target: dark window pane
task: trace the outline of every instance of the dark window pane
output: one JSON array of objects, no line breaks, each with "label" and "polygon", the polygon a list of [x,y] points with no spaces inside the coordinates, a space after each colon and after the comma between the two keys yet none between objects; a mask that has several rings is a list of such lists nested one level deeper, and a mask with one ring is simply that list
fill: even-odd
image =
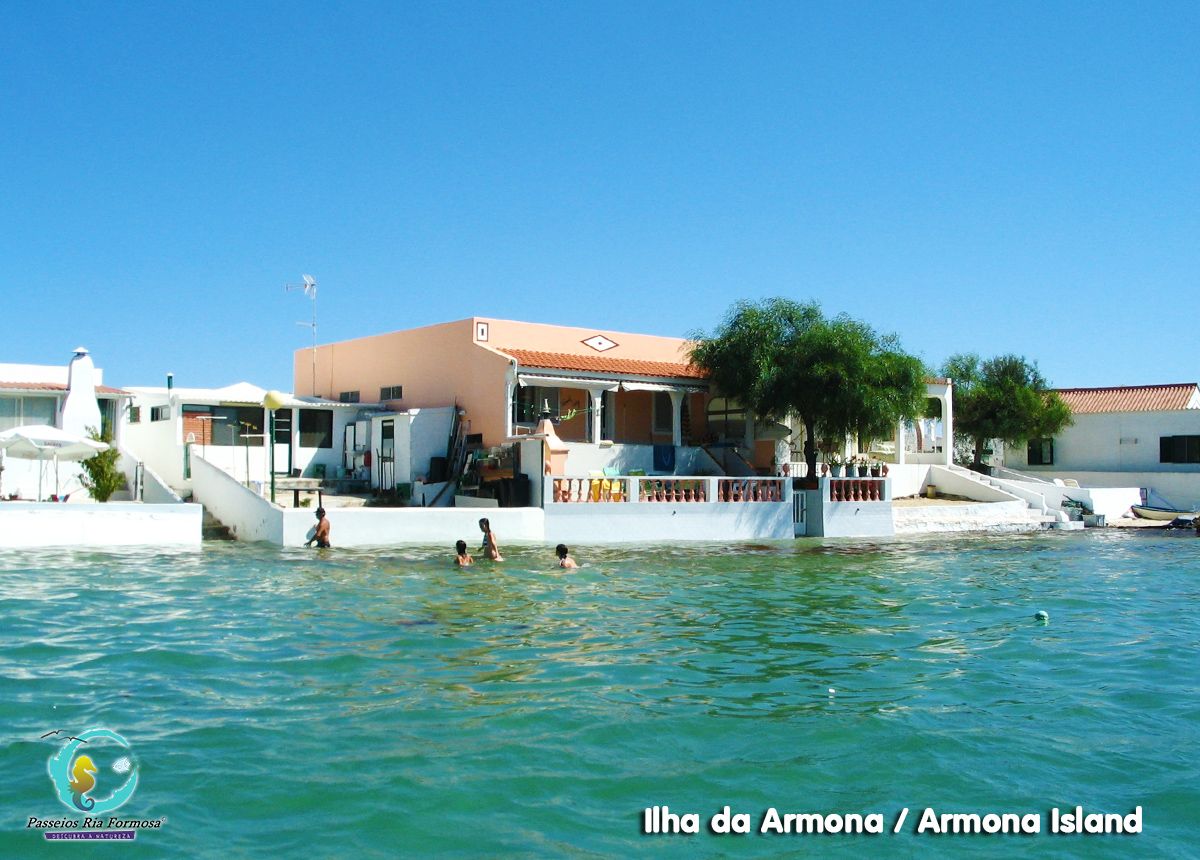
[{"label": "dark window pane", "polygon": [[331,410],[301,409],[299,413],[300,447],[309,448],[333,448],[333,414]]}]

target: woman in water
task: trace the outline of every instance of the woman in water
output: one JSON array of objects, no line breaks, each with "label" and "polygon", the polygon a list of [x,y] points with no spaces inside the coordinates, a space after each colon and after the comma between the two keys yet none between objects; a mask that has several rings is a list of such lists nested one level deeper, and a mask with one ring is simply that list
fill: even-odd
[{"label": "woman in water", "polygon": [[456,557],[456,564],[461,567],[469,566],[473,564],[473,557],[467,551],[466,542],[462,540],[458,540],[455,545]]},{"label": "woman in water", "polygon": [[483,533],[482,550],[485,557],[494,561],[503,561],[503,557],[500,555],[495,533],[491,529],[489,520],[486,518],[479,519],[479,527]]}]

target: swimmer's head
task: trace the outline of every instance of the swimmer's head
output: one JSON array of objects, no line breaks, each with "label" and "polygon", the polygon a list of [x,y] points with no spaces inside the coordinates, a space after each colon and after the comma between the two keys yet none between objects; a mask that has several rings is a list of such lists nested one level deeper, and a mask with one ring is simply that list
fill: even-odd
[{"label": "swimmer's head", "polygon": [[490,524],[488,518],[481,518],[478,523],[481,530],[485,532],[490,531]]},{"label": "swimmer's head", "polygon": [[325,516],[326,512],[323,507],[319,507],[315,512],[315,516],[319,519]]},{"label": "swimmer's head", "polygon": [[569,551],[567,545],[559,543],[556,547],[556,554],[559,559],[565,559],[567,556]]},{"label": "swimmer's head", "polygon": [[462,555],[466,554],[466,543],[462,540],[457,540],[455,546],[456,552],[458,555]]}]

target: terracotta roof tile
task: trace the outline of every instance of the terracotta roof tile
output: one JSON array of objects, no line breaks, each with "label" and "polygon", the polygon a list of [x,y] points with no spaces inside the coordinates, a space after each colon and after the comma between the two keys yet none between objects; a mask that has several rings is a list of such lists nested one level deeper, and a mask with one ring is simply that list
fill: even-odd
[{"label": "terracotta roof tile", "polygon": [[[8,382],[0,381],[0,390],[65,392],[69,389],[65,383],[33,382]],[[97,393],[116,395],[127,395],[129,392],[107,386],[96,386]]]},{"label": "terracotta roof tile", "polygon": [[535,368],[621,374],[665,378],[681,378],[702,379],[705,375],[693,365],[682,363],[622,358],[608,355],[581,355],[506,348],[500,348],[501,352],[514,358],[523,366]]},{"label": "terracotta roof tile", "polygon": [[1197,383],[1096,388],[1057,389],[1057,393],[1075,414],[1176,410],[1200,408],[1200,396],[1197,391]]}]

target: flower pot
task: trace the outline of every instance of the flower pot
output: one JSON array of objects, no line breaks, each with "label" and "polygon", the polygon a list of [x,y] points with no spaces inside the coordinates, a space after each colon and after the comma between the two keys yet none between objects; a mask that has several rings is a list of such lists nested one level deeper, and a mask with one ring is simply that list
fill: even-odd
[{"label": "flower pot", "polygon": [[869,467],[864,465],[857,466],[858,477],[867,477],[869,474]]}]

